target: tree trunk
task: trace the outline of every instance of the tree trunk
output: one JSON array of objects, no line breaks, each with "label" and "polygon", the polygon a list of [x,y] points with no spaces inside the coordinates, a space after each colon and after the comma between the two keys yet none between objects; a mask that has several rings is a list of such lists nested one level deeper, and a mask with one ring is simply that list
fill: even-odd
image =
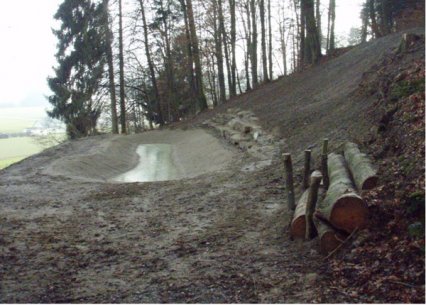
[{"label": "tree trunk", "polygon": [[266,83],[269,80],[268,75],[268,66],[266,48],[266,39],[265,18],[265,11],[264,0],[260,0],[259,3],[259,11],[261,23],[261,43],[262,57],[263,75],[263,79]]},{"label": "tree trunk", "polygon": [[114,70],[113,58],[112,47],[112,34],[111,30],[109,26],[109,0],[103,0],[103,4],[105,12],[105,27],[106,53],[108,68],[109,83],[109,87],[111,102],[111,112],[112,134],[119,134],[118,124],[117,108],[117,103],[115,83]]},{"label": "tree trunk", "polygon": [[180,0],[180,2],[182,9],[184,17],[185,29],[185,34],[187,42],[188,70],[188,74],[190,85],[190,90],[191,100],[192,100],[196,99],[197,95],[196,84],[193,69],[194,60],[193,56],[192,47],[191,37],[188,18],[185,0]]},{"label": "tree trunk", "polygon": [[304,7],[305,18],[306,26],[306,30],[304,62],[308,64],[316,64],[319,60],[321,56],[321,50],[318,31],[314,13],[314,4],[313,0],[302,0],[302,7]]},{"label": "tree trunk", "polygon": [[222,40],[221,38],[223,21],[222,6],[222,0],[218,0],[213,2],[214,6],[214,15],[217,11],[217,13],[214,17],[218,16],[219,23],[219,27],[217,27],[217,21],[216,23],[217,18],[214,18],[214,35],[216,50],[216,58],[218,70],[219,94],[220,98],[219,100],[220,104],[226,103],[226,95],[225,82],[223,62],[222,44]]},{"label": "tree trunk", "polygon": [[343,156],[332,153],[328,157],[328,173],[330,180],[330,185],[325,198],[320,204],[317,214],[318,216],[327,221],[333,226],[348,233],[350,233],[357,228],[361,229],[365,227],[367,223],[368,210],[366,204],[356,192],[345,163]]},{"label": "tree trunk", "polygon": [[119,6],[119,64],[120,86],[120,115],[121,131],[124,135],[125,134],[127,133],[126,126],[126,113],[125,96],[125,92],[124,69],[124,65],[123,42],[123,36],[122,13],[122,0],[118,0]]},{"label": "tree trunk", "polygon": [[335,230],[328,224],[315,217],[314,216],[313,221],[318,235],[320,247],[320,253],[324,255],[328,254],[340,246],[346,237],[345,235]]},{"label": "tree trunk", "polygon": [[329,36],[328,42],[328,46],[327,53],[329,53],[335,49],[335,9],[336,5],[335,4],[335,0],[330,0],[329,7],[329,33],[328,38]]},{"label": "tree trunk", "polygon": [[305,62],[305,51],[306,45],[305,47],[306,40],[305,42],[306,34],[306,15],[305,17],[306,11],[305,0],[300,0],[300,30],[299,39],[300,43],[299,56],[299,66],[302,68]]},{"label": "tree trunk", "polygon": [[349,167],[353,177],[358,190],[368,190],[373,188],[377,186],[378,180],[377,171],[373,167],[372,162],[365,153],[361,153],[361,152],[356,144],[349,142],[345,144],[344,151],[344,155]]},{"label": "tree trunk", "polygon": [[316,7],[316,11],[315,16],[318,33],[318,35],[320,47],[321,49],[322,35],[322,30],[321,25],[322,25],[321,21],[320,4],[321,1],[320,0],[316,0],[316,4],[315,2]]},{"label": "tree trunk", "polygon": [[247,26],[246,28],[244,18],[242,18],[244,33],[245,31],[246,41],[246,52],[245,63],[246,83],[246,91],[251,90],[250,79],[249,65],[251,49],[251,20],[250,15],[249,2],[247,2],[251,0],[247,0],[247,1],[244,6],[247,18]]},{"label": "tree trunk", "polygon": [[273,62],[272,53],[273,55],[272,49],[273,51],[272,44],[272,32],[271,13],[271,0],[268,0],[268,28],[269,46],[269,52],[268,56],[269,64],[269,76],[270,80],[273,80]]},{"label": "tree trunk", "polygon": [[232,56],[231,63],[231,79],[230,96],[232,97],[236,96],[236,86],[237,82],[236,77],[236,68],[237,70],[236,63],[236,5],[235,0],[229,0],[230,11],[231,23],[231,29],[230,33],[231,39],[231,58]]},{"label": "tree trunk", "polygon": [[156,101],[156,108],[158,117],[158,121],[161,127],[162,126],[164,125],[163,113],[162,115],[160,96],[158,88],[157,83],[154,67],[154,65],[151,57],[148,36],[148,29],[145,14],[144,4],[143,0],[139,0],[140,5],[143,24],[144,39],[145,53],[147,59],[149,71],[150,71],[150,76],[153,88]]},{"label": "tree trunk", "polygon": [[250,0],[251,19],[252,23],[252,29],[251,50],[251,59],[252,81],[253,87],[257,87],[258,83],[257,64],[257,32],[256,11],[256,7],[255,0]]},{"label": "tree trunk", "polygon": [[196,77],[196,81],[198,97],[198,110],[202,111],[208,108],[207,102],[204,93],[203,82],[202,71],[198,41],[195,25],[194,14],[193,16],[192,0],[186,0],[187,12],[191,35],[191,40],[193,48],[193,53],[195,65]]},{"label": "tree trunk", "polygon": [[369,0],[368,5],[369,3],[369,12],[371,21],[371,25],[372,31],[375,37],[375,38],[379,38],[383,35],[382,34],[379,29],[379,27],[377,23],[376,15],[375,0]]}]

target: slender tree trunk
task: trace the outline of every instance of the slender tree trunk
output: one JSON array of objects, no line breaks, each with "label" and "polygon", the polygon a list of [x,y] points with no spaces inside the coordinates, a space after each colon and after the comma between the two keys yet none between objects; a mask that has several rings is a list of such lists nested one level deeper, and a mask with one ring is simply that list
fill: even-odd
[{"label": "slender tree trunk", "polygon": [[148,33],[148,29],[145,15],[144,2],[143,0],[139,0],[140,5],[143,24],[144,39],[145,53],[147,59],[149,71],[150,71],[150,76],[153,88],[156,101],[156,109],[158,118],[158,122],[162,127],[164,124],[164,120],[161,108],[161,101],[159,92],[155,73],[154,66],[151,56],[149,44]]},{"label": "slender tree trunk", "polygon": [[304,0],[301,0],[300,3],[300,42],[299,61],[300,67],[302,67],[305,62],[305,54],[306,54],[305,50],[306,46],[305,47],[306,40],[305,42],[306,32],[306,20],[305,15],[306,9]]},{"label": "slender tree trunk", "polygon": [[266,46],[266,39],[265,18],[265,9],[264,0],[260,0],[259,3],[259,11],[261,23],[261,43],[262,57],[263,75],[263,79],[266,83],[269,80],[268,75],[268,69],[267,65],[268,65],[267,59]]},{"label": "slender tree trunk", "polygon": [[[287,54],[285,36],[285,25],[284,20],[285,20],[284,16],[282,16],[283,18],[284,19],[280,20],[280,28],[279,26],[280,34],[280,41],[282,54],[284,75],[287,75]],[[284,12],[282,12],[281,15],[284,15]]]},{"label": "slender tree trunk", "polygon": [[335,9],[336,5],[335,0],[330,0],[330,8],[329,6],[330,14],[330,33],[329,38],[330,36],[329,45],[329,51],[333,51],[335,48],[335,17],[336,17],[335,13]]},{"label": "slender tree trunk", "polygon": [[270,80],[273,80],[273,62],[272,53],[273,55],[272,49],[273,51],[272,44],[272,36],[271,9],[271,0],[268,0],[268,27],[269,45],[269,57],[268,55],[269,63],[269,76]]},{"label": "slender tree trunk", "polygon": [[[222,41],[221,36],[222,32],[221,30],[222,26],[222,22],[223,16],[221,16],[222,0],[213,0],[214,8],[214,30],[215,48],[216,58],[218,70],[219,94],[220,98],[219,102],[221,104],[225,103],[226,99],[225,81],[224,76],[223,58],[222,47]],[[217,23],[217,19],[219,19],[219,28]]]},{"label": "slender tree trunk", "polygon": [[[244,19],[242,16],[243,28],[245,33],[246,41],[245,65],[246,83],[246,91],[251,90],[250,79],[249,65],[251,49],[251,23],[250,19],[249,0],[247,0],[247,1],[244,5],[245,10],[247,19],[247,27]],[[242,15],[243,17],[243,12]]]},{"label": "slender tree trunk", "polygon": [[202,111],[208,108],[207,102],[204,93],[203,82],[202,71],[198,41],[195,25],[195,22],[193,13],[192,0],[187,0],[187,12],[191,35],[191,39],[193,48],[193,54],[194,58],[196,75],[196,79],[198,98],[198,110]]},{"label": "slender tree trunk", "polygon": [[320,4],[321,1],[320,0],[316,0],[316,4],[315,2],[316,7],[316,11],[315,16],[316,20],[316,24],[318,32],[319,41],[320,47],[321,49],[322,37],[322,30],[321,25],[322,25],[321,21]]},{"label": "slender tree trunk", "polygon": [[236,5],[235,0],[229,0],[230,11],[231,23],[231,29],[230,33],[231,39],[231,58],[232,56],[231,63],[231,80],[230,95],[231,97],[236,96],[236,68],[237,70],[236,63]]},{"label": "slender tree trunk", "polygon": [[119,134],[118,126],[117,111],[116,106],[117,108],[117,103],[115,83],[114,74],[113,55],[112,50],[112,32],[109,26],[109,0],[103,0],[103,4],[105,12],[104,11],[105,17],[105,28],[106,50],[107,62],[108,66],[109,86],[110,95],[111,101],[111,106],[112,134]]},{"label": "slender tree trunk", "polygon": [[125,134],[127,133],[126,128],[126,113],[125,96],[125,92],[124,69],[124,65],[123,42],[123,36],[122,13],[122,0],[118,0],[119,6],[119,63],[120,85],[120,108],[121,116],[120,114],[121,131],[124,135]]},{"label": "slender tree trunk", "polygon": [[190,85],[190,92],[191,98],[192,100],[196,98],[197,94],[196,89],[195,79],[193,69],[194,60],[193,58],[191,38],[188,19],[185,1],[184,0],[180,0],[180,2],[182,9],[184,17],[185,27],[185,33],[187,42],[188,68],[188,74]]},{"label": "slender tree trunk", "polygon": [[251,50],[251,59],[252,81],[253,87],[257,87],[258,83],[257,64],[257,32],[256,11],[256,7],[255,0],[250,0],[251,19],[252,23],[252,29]]},{"label": "slender tree trunk", "polygon": [[228,87],[229,91],[232,86],[231,73],[230,63],[228,47],[227,34],[225,29],[223,11],[223,5],[222,0],[218,0],[219,8],[218,6],[219,14],[219,36],[222,40],[224,53],[225,57],[225,63],[227,71],[227,75]]}]

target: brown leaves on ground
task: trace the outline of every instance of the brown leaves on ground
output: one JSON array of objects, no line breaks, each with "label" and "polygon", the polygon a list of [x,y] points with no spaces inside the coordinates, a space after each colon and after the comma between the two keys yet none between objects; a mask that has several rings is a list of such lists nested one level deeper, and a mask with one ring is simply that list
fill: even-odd
[{"label": "brown leaves on ground", "polygon": [[369,229],[359,233],[353,244],[348,246],[339,256],[329,261],[324,267],[326,274],[330,275],[330,290],[324,292],[325,299],[330,299],[335,295],[342,295],[350,302],[380,302],[425,303],[425,295],[424,185],[425,179],[424,156],[425,152],[424,135],[425,96],[424,89],[424,52],[420,59],[414,55],[417,49],[424,43],[424,38],[404,54],[395,53],[387,57],[381,64],[366,74],[360,88],[364,94],[375,94],[377,101],[368,114],[378,127],[366,141],[370,154],[374,156],[382,182],[380,186],[363,194],[369,206],[371,216]]}]

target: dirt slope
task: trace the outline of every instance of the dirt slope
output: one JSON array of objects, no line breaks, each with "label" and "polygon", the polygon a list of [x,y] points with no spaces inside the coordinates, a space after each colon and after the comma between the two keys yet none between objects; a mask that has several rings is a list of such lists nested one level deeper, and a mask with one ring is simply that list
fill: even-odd
[{"label": "dirt slope", "polygon": [[[318,272],[323,264],[313,242],[304,244],[289,240],[286,229],[291,217],[286,207],[281,165],[274,158],[271,165],[250,171],[241,170],[258,159],[245,152],[237,152],[222,140],[220,145],[238,155],[223,170],[206,173],[194,178],[167,182],[119,184],[104,183],[55,174],[51,171],[59,158],[72,158],[77,154],[89,158],[97,148],[103,148],[113,137],[103,136],[84,139],[59,146],[27,159],[0,172],[0,301],[5,302],[212,302],[218,303],[241,302],[285,303],[300,302],[363,302],[370,300],[368,295],[359,295],[317,293],[328,290],[323,286],[328,276]],[[178,124],[174,128],[202,127],[205,121],[230,108],[248,109],[254,112],[262,126],[278,139],[284,140],[283,148],[296,156],[296,173],[300,172],[297,160],[307,146],[315,147],[325,135],[331,139],[332,149],[341,140],[366,134],[372,125],[365,113],[374,100],[354,95],[363,74],[381,59],[382,55],[398,45],[401,35],[395,34],[355,48],[342,56],[322,65],[261,87],[237,98],[218,109],[202,114],[193,120]],[[128,161],[121,164],[124,172],[135,163],[134,155],[124,151],[117,151],[119,157],[128,156]],[[219,135],[215,130],[209,130],[214,135]],[[127,148],[134,149],[134,142]]]}]

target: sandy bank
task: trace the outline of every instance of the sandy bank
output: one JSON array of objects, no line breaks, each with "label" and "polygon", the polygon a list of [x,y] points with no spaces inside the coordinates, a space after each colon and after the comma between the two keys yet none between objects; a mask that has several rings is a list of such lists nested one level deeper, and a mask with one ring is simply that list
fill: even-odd
[{"label": "sandy bank", "polygon": [[64,176],[70,178],[97,182],[101,181],[110,182],[119,175],[131,169],[137,165],[139,157],[135,151],[139,144],[167,144],[172,145],[172,154],[174,162],[178,168],[176,179],[187,178],[192,178],[202,174],[223,169],[236,157],[236,152],[230,147],[223,144],[215,137],[200,129],[186,131],[180,130],[169,130],[153,131],[135,135],[123,136],[113,136],[105,137],[101,140],[89,139],[79,143],[79,150],[70,152],[53,161],[49,166],[45,168],[44,173],[53,176]]}]

